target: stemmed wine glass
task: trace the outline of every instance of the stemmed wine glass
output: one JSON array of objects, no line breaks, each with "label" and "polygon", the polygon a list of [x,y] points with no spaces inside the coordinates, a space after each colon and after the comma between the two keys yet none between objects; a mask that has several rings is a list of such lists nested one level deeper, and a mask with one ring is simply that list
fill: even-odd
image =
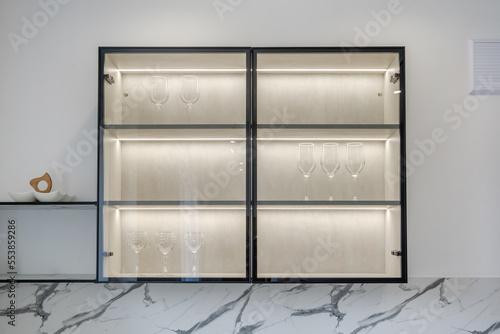
[{"label": "stemmed wine glass", "polygon": [[322,168],[329,178],[329,182],[330,190],[329,200],[332,201],[333,199],[333,194],[334,190],[333,183],[333,178],[339,169],[341,164],[340,163],[338,152],[338,143],[324,143],[322,153],[321,160],[321,164]]},{"label": "stemmed wine glass", "polygon": [[139,253],[142,249],[146,247],[148,243],[147,232],[141,231],[130,231],[132,232],[128,232],[127,238],[128,244],[136,254],[136,274],[140,273],[139,272]]},{"label": "stemmed wine glass", "polygon": [[316,166],[315,160],[314,149],[314,143],[299,143],[298,160],[298,168],[300,172],[304,175],[305,195],[304,199],[309,201],[310,187],[309,182],[309,178],[311,174],[314,170]]},{"label": "stemmed wine glass", "polygon": [[160,111],[161,105],[167,101],[169,97],[168,86],[168,82],[166,77],[162,76],[152,76],[150,80],[150,94],[149,98],[156,106],[157,113],[158,123],[160,122]]},{"label": "stemmed wine glass", "polygon": [[176,237],[174,232],[168,231],[159,231],[161,232],[156,232],[155,238],[155,242],[156,246],[158,249],[163,255],[163,273],[167,273],[167,254],[172,250],[174,246],[176,241]]},{"label": "stemmed wine glass", "polygon": [[196,265],[197,261],[197,253],[200,249],[201,248],[204,241],[204,237],[202,232],[197,232],[191,231],[185,233],[184,238],[185,244],[188,249],[193,253],[193,265],[192,269],[193,273],[193,276],[196,276],[197,269]]},{"label": "stemmed wine glass", "polygon": [[192,105],[198,101],[199,97],[199,90],[198,77],[196,76],[188,75],[181,77],[181,94],[180,96],[182,101],[188,105],[188,112],[192,111]]},{"label": "stemmed wine glass", "polygon": [[347,143],[347,160],[345,164],[346,168],[353,177],[353,200],[357,200],[357,178],[363,169],[365,165],[365,160],[364,153],[363,144],[358,142],[352,143]]}]

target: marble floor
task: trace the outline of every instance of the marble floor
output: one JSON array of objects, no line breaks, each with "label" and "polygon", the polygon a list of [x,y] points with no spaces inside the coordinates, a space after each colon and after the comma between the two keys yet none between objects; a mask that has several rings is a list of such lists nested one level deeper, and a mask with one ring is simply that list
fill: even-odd
[{"label": "marble floor", "polygon": [[152,283],[108,284],[74,283],[17,284],[15,288],[16,315],[14,327],[9,310],[9,284],[0,283],[0,333],[93,334],[108,333],[133,334],[172,333],[182,334],[195,333],[242,333],[276,334],[308,333],[353,334],[357,333],[386,334],[430,333],[443,334],[462,333],[481,334],[500,333],[500,279],[446,278],[413,278],[406,284],[301,284],[297,285],[277,284],[168,284]]}]

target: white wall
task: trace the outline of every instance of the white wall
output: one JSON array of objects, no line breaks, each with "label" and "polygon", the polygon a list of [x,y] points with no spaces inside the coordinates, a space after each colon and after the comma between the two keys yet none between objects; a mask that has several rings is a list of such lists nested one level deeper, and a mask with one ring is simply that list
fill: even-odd
[{"label": "white wall", "polygon": [[[473,100],[467,100],[467,39],[500,39],[500,2],[492,0],[466,1],[449,0],[443,1],[401,0],[399,5],[382,0],[373,1],[225,0],[214,1],[174,0],[125,1],[121,0],[61,0],[54,6],[55,0],[37,1],[3,0],[0,4],[0,173],[0,201],[9,200],[5,190],[28,190],[28,180],[45,172],[57,175],[54,166],[71,168],[59,178],[54,177],[56,188],[75,194],[79,200],[96,200],[96,148],[83,132],[95,130],[97,119],[97,46],[277,46],[401,45],[406,46],[407,66],[407,146],[409,155],[420,147],[415,142],[430,138],[433,129],[442,128],[447,140],[436,145],[408,178],[408,218],[409,276],[460,276],[481,277],[500,276],[498,257],[500,245],[496,240],[500,234],[500,195],[499,152],[500,96],[492,96],[480,102],[455,130],[457,123],[444,121],[446,110]],[[378,24],[374,14],[391,7],[393,14],[378,17]],[[46,9],[53,15],[44,17],[40,3],[53,4]],[[38,31],[28,30],[26,21],[39,23]],[[214,3],[226,4],[225,12],[215,10]],[[13,47],[9,37],[10,37],[24,40]],[[78,152],[81,159],[70,154],[71,149]],[[366,30],[370,33],[361,38],[360,30]]]}]

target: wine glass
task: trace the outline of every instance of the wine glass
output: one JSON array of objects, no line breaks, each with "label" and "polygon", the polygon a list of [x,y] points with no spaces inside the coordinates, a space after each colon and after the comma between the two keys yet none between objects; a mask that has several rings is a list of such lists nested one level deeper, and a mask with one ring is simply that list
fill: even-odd
[{"label": "wine glass", "polygon": [[329,178],[329,183],[330,191],[329,200],[332,201],[333,199],[333,193],[334,189],[333,184],[333,178],[339,169],[341,164],[340,163],[338,152],[338,143],[324,143],[322,153],[321,160],[321,164],[322,168]]},{"label": "wine glass", "polygon": [[155,237],[155,242],[156,246],[158,249],[163,255],[163,273],[167,273],[167,255],[173,248],[175,244],[176,240],[176,236],[174,232],[168,231],[159,231],[161,232],[156,232]]},{"label": "wine glass", "polygon": [[180,96],[182,101],[188,105],[188,112],[192,110],[192,105],[198,101],[199,97],[199,90],[198,77],[196,76],[188,75],[181,77],[181,94]]},{"label": "wine glass", "polygon": [[128,232],[127,237],[128,244],[136,254],[136,274],[140,273],[139,272],[139,253],[142,249],[146,247],[148,243],[147,232],[141,231],[130,231],[132,232]]},{"label": "wine glass", "polygon": [[309,200],[310,187],[309,184],[309,177],[316,167],[314,151],[314,143],[299,143],[298,160],[298,166],[297,164],[299,170],[304,176],[305,197],[304,198],[305,200]]},{"label": "wine glass", "polygon": [[150,94],[149,99],[156,105],[158,124],[160,120],[160,111],[161,105],[165,103],[169,99],[168,85],[168,81],[166,77],[160,76],[152,76],[150,79]]},{"label": "wine glass", "polygon": [[353,177],[353,200],[357,200],[357,178],[363,169],[365,165],[365,161],[363,145],[364,144],[357,142],[353,143],[347,143],[347,160],[345,166],[346,168]]},{"label": "wine glass", "polygon": [[196,276],[197,268],[196,269],[197,257],[197,253],[200,249],[201,248],[204,241],[204,237],[202,232],[197,232],[191,231],[185,233],[184,238],[185,244],[188,249],[193,253],[193,265],[192,269],[193,273],[193,276]]}]

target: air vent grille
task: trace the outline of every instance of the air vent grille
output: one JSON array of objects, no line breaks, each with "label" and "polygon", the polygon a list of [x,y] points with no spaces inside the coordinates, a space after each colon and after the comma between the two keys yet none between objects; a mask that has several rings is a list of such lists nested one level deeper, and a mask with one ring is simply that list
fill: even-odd
[{"label": "air vent grille", "polygon": [[500,40],[471,40],[470,43],[470,94],[500,94]]}]

